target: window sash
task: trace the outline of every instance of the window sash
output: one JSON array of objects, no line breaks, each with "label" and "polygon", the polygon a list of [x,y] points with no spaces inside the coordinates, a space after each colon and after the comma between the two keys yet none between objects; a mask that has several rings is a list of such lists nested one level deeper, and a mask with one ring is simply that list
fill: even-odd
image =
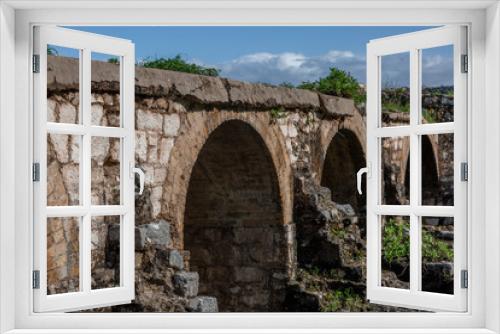
[{"label": "window sash", "polygon": [[[40,163],[40,181],[34,184],[34,270],[40,270],[40,288],[33,290],[35,312],[70,311],[127,303],[134,298],[134,185],[132,172],[134,155],[134,80],[135,74],[133,45],[129,41],[56,27],[42,26],[35,28],[34,52],[40,55],[40,72],[34,75],[34,110],[35,124],[34,159]],[[70,124],[47,122],[47,45],[55,45],[79,50],[80,106],[81,124]],[[79,219],[79,291],[47,295],[47,221],[48,217],[74,217]],[[81,137],[79,150],[80,190],[80,205],[60,206],[47,206],[47,138],[49,134],[77,135]],[[117,128],[91,125],[91,52],[112,54],[120,57],[120,117],[121,127]],[[120,216],[120,285],[117,287],[93,290],[91,286],[92,271],[91,266],[92,261],[91,252],[92,216]],[[92,205],[91,200],[91,182],[92,178],[91,157],[91,140],[94,137],[120,138],[120,205]]]},{"label": "window sash", "polygon": [[[460,164],[467,161],[467,113],[467,85],[466,76],[460,72],[461,56],[467,50],[465,42],[466,28],[458,26],[447,26],[439,28],[385,38],[369,42],[367,49],[368,84],[367,99],[367,142],[368,161],[373,170],[367,184],[367,298],[374,303],[428,310],[465,312],[467,308],[467,289],[462,289],[460,284],[461,270],[467,270],[467,184],[460,181]],[[421,124],[421,92],[422,88],[420,75],[421,63],[420,56],[421,50],[446,45],[454,45],[453,63],[454,85],[454,121],[445,123]],[[454,218],[454,240],[453,244],[454,258],[454,294],[450,295],[421,291],[422,272],[421,253],[422,235],[421,218],[427,216],[442,216]],[[421,135],[454,133],[454,206],[433,206],[421,205]],[[381,86],[381,57],[408,51],[410,58],[410,124],[402,126],[382,127],[381,123],[382,115],[380,96]],[[382,238],[381,219],[382,215],[400,215],[409,217],[410,229],[410,288],[406,290],[381,286],[382,262]],[[380,205],[382,185],[381,138],[409,136],[410,144],[410,205]]]}]

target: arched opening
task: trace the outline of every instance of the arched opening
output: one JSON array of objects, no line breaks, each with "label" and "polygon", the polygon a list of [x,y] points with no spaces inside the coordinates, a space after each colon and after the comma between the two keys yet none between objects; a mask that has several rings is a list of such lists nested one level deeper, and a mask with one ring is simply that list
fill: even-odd
[{"label": "arched opening", "polygon": [[213,131],[199,153],[189,181],[184,218],[184,249],[190,251],[190,260],[191,270],[199,273],[200,279],[199,295],[211,295],[217,298],[220,311],[279,311],[284,297],[283,291],[284,287],[283,281],[286,276],[286,245],[278,180],[270,154],[264,142],[258,133],[246,123],[234,120],[225,122]]},{"label": "arched opening", "polygon": [[[332,200],[340,204],[350,204],[357,213],[364,212],[366,207],[366,190],[360,195],[357,191],[357,184],[356,175],[359,169],[366,165],[363,150],[361,144],[353,132],[346,129],[342,129],[337,132],[329,145],[325,158],[321,180],[321,185],[330,189],[332,196]],[[366,182],[363,180],[363,190],[366,189]]]},{"label": "arched opening", "polygon": [[[425,134],[421,139],[421,145],[422,159],[421,157],[422,169],[421,173],[422,181],[422,186],[421,199],[422,205],[438,205],[440,192],[439,189],[439,180],[437,166],[433,148],[430,138]],[[405,174],[405,192],[406,198],[409,198],[410,180],[410,157],[408,156]]]}]

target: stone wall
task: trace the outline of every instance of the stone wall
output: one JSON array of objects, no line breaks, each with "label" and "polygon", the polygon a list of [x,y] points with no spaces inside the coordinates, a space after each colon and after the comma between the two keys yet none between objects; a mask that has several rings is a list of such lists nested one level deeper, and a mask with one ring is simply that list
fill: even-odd
[{"label": "stone wall", "polygon": [[[113,307],[114,311],[171,311],[198,310],[208,302],[193,301],[199,293],[218,297],[220,309],[226,311],[282,311],[287,283],[294,278],[296,268],[295,231],[292,210],[294,203],[293,178],[302,175],[319,179],[326,148],[338,129],[351,126],[356,134],[363,136],[363,124],[352,125],[349,118],[358,117],[352,101],[302,90],[251,84],[220,78],[207,77],[138,67],[136,71],[136,165],[145,171],[146,177],[144,194],[136,197],[136,299],[132,305]],[[49,135],[49,178],[49,203],[61,205],[76,204],[78,200],[78,138]],[[48,89],[49,122],[79,123],[79,96],[75,61],[67,58],[49,56]],[[100,217],[93,223],[92,236],[93,288],[119,285],[119,245],[116,238],[117,220]],[[118,159],[119,141],[105,138],[95,138],[92,144],[92,197],[96,204],[116,204],[119,197],[119,172]],[[100,62],[92,62],[92,117],[94,125],[115,126],[119,124],[119,89],[116,65]],[[78,249],[78,232],[69,224],[58,224],[67,237],[56,239],[50,231],[49,261],[58,262],[49,267],[49,285],[53,292],[65,292],[61,285],[77,291],[78,282],[72,249]],[[189,280],[190,287],[180,284]]]},{"label": "stone wall", "polygon": [[[136,196],[136,298],[132,304],[103,309],[99,311],[181,312],[186,311],[324,311],[331,291],[349,288],[364,297],[366,275],[365,264],[365,198],[355,194],[355,173],[364,163],[366,148],[365,122],[352,100],[301,90],[167,71],[137,67],[135,93],[135,162],[146,174],[144,194]],[[79,170],[79,138],[50,134],[48,141],[48,205],[78,204]],[[78,291],[78,223],[55,219],[48,230],[49,293]],[[49,122],[79,123],[79,98],[76,62],[69,58],[49,56],[48,89]],[[118,221],[112,217],[97,217],[92,225],[92,286],[96,288],[119,285],[119,262]],[[119,198],[119,141],[97,137],[92,144],[92,200],[100,204],[116,204]],[[120,117],[117,64],[92,62],[92,124],[116,126]],[[404,194],[407,157],[404,144],[388,143],[391,150],[387,163],[394,184],[404,184],[395,194],[398,201]],[[333,278],[310,276],[319,267],[335,273]],[[369,305],[364,299],[363,310],[392,310]]]}]

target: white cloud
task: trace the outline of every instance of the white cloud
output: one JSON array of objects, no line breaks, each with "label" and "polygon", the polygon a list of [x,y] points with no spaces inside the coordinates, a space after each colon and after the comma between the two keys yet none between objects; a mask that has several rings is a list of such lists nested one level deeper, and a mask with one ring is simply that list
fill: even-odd
[{"label": "white cloud", "polygon": [[321,57],[324,59],[333,63],[337,62],[339,60],[353,58],[357,57],[351,51],[347,51],[331,50],[323,56]]},{"label": "white cloud", "polygon": [[[204,65],[221,69],[221,76],[244,81],[277,84],[288,82],[295,84],[299,84],[305,81],[314,81],[327,75],[332,66],[348,72],[362,83],[366,83],[366,62],[365,57],[347,50],[330,50],[324,54],[313,56],[307,56],[301,53],[293,52],[274,53],[262,52],[247,54],[220,64],[212,65]],[[439,54],[425,57],[422,64],[424,85],[431,86],[448,85],[452,84],[452,59]],[[408,64],[397,57],[388,57],[384,63],[384,69],[385,75],[392,85],[408,85]],[[198,64],[203,64],[197,60]]]},{"label": "white cloud", "polygon": [[242,56],[232,61],[236,64],[240,64],[253,63],[260,64],[268,62],[276,58],[276,55],[269,53],[263,52],[259,52],[261,53],[256,53]]},{"label": "white cloud", "polygon": [[453,85],[453,61],[451,55],[447,57],[440,55],[429,55],[422,58],[422,80],[424,86],[432,86]]},{"label": "white cloud", "polygon": [[261,52],[245,55],[224,63],[214,66],[221,69],[221,75],[227,77],[245,81],[256,82],[264,82],[274,84],[278,84],[284,82],[290,82],[294,84],[298,84],[304,81],[312,81],[328,74],[330,67],[334,66],[345,70],[351,73],[360,80],[364,81],[364,58],[355,55],[349,51],[344,51],[332,50],[325,54],[317,56],[307,56],[303,54],[294,52],[274,53]]}]

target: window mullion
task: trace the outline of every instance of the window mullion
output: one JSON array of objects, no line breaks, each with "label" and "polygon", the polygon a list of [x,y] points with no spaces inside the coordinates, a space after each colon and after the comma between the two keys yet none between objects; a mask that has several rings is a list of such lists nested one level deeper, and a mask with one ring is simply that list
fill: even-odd
[{"label": "window mullion", "polygon": [[[91,288],[91,214],[90,210],[91,202],[91,135],[88,131],[83,135],[82,152],[82,182],[83,192],[82,197],[85,213],[82,219],[80,257],[81,260],[80,265],[81,267],[80,276],[82,291],[86,292],[90,292]],[[88,49],[83,49],[82,53],[81,98],[82,122],[84,128],[88,129],[91,123],[91,51]]]},{"label": "window mullion", "polygon": [[417,48],[410,51],[410,126],[411,130],[410,137],[410,205],[411,209],[410,220],[410,291],[415,292],[420,290],[421,273],[420,254],[420,237],[419,218],[414,211],[420,205],[420,183],[421,176],[420,159],[420,141],[419,137],[416,133],[419,121],[419,93],[420,89],[419,52]]}]

